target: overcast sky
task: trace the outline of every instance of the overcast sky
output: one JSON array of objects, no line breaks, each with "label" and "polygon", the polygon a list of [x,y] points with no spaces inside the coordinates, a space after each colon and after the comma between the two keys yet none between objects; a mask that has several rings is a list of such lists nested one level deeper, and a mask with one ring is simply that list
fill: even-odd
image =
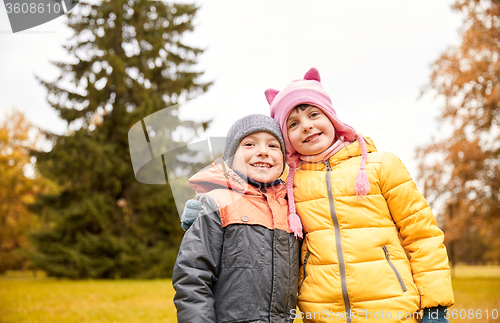
[{"label": "overcast sky", "polygon": [[[437,133],[436,117],[443,102],[429,94],[418,100],[420,91],[429,79],[432,64],[447,47],[458,43],[461,16],[450,8],[451,1],[422,0],[413,2],[392,0],[374,1],[249,1],[211,0],[195,2],[201,6],[195,22],[197,30],[185,38],[188,43],[207,50],[199,59],[198,70],[206,72],[205,80],[214,80],[214,86],[205,94],[183,106],[180,117],[200,120],[215,119],[207,136],[224,136],[232,123],[239,118],[250,113],[269,114],[269,106],[264,95],[264,90],[270,87],[280,90],[289,82],[302,77],[310,67],[318,67],[324,88],[330,95],[339,118],[373,139],[379,151],[392,151],[406,164],[412,176],[416,178],[415,147],[430,142],[432,135]],[[36,82],[34,74],[51,82],[59,72],[48,62],[69,60],[61,46],[71,34],[62,17],[24,32],[12,34],[5,7],[0,4],[0,122],[13,107],[25,112],[29,120],[38,126],[59,133],[64,133],[67,126],[47,103],[45,89]]]}]

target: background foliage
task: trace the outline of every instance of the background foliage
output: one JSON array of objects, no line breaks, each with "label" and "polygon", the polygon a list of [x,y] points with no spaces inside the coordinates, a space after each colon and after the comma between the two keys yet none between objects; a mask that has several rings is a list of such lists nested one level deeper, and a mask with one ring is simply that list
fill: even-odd
[{"label": "background foliage", "polygon": [[500,176],[500,75],[500,5],[499,1],[481,0],[457,0],[453,6],[454,10],[460,11],[463,15],[462,38],[460,46],[450,47],[434,64],[428,90],[433,91],[446,99],[440,115],[441,128],[445,135],[427,146],[419,149],[418,154],[420,161],[420,176],[425,186],[425,194],[431,203],[444,205],[441,215],[443,216],[446,241],[452,262],[484,263],[489,261],[500,262]]},{"label": "background foliage", "polygon": [[0,274],[9,269],[24,269],[29,267],[29,262],[25,251],[30,245],[27,237],[30,232],[39,228],[40,222],[36,216],[28,210],[28,205],[33,202],[38,194],[48,191],[50,187],[49,183],[38,175],[34,164],[35,159],[31,159],[29,154],[30,150],[35,148],[37,137],[36,129],[29,123],[21,112],[14,110],[0,126],[0,249]]},{"label": "background foliage", "polygon": [[[39,79],[47,89],[49,103],[69,125],[70,134],[58,136],[46,132],[46,138],[54,143],[51,152],[34,151],[41,174],[60,186],[60,192],[39,195],[30,210],[42,217],[47,225],[31,236],[35,248],[30,257],[37,267],[46,271],[49,276],[79,278],[167,277],[171,274],[177,251],[183,233],[170,189],[165,185],[148,185],[140,183],[134,178],[128,144],[128,132],[131,126],[146,116],[175,104],[184,102],[207,90],[210,84],[198,81],[202,73],[194,70],[196,58],[202,51],[182,43],[182,35],[193,29],[192,21],[198,9],[188,4],[170,4],[160,1],[134,0],[115,0],[94,2],[81,1],[69,15],[68,25],[75,33],[65,47],[74,60],[70,63],[53,62],[60,70],[60,76],[54,83]],[[172,142],[179,127],[193,127],[191,134],[195,135],[201,129],[191,122],[178,120],[178,107],[168,107],[164,125],[167,130],[163,135],[166,142]]]}]

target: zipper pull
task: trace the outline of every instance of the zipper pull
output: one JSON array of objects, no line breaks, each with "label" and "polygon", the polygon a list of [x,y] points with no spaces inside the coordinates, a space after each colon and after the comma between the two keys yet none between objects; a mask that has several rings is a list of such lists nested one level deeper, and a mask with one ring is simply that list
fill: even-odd
[{"label": "zipper pull", "polygon": [[327,170],[327,171],[331,171],[332,169],[330,165],[329,160],[325,160],[327,161],[322,161],[322,163],[326,166]]},{"label": "zipper pull", "polygon": [[310,256],[310,252],[307,252],[305,256],[303,265],[306,265],[309,257]]},{"label": "zipper pull", "polygon": [[388,250],[386,246],[382,246],[382,248],[384,251],[386,257],[388,260],[390,256]]}]

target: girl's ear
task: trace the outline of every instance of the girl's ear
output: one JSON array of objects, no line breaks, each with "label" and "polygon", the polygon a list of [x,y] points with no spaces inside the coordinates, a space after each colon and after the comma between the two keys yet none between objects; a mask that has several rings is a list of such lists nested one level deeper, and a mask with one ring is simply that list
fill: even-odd
[{"label": "girl's ear", "polygon": [[314,67],[307,71],[304,77],[305,80],[315,80],[319,82],[321,82],[319,71],[315,68]]},{"label": "girl's ear", "polygon": [[270,88],[265,91],[265,95],[267,100],[270,105],[274,99],[279,92],[278,90],[272,89]]}]

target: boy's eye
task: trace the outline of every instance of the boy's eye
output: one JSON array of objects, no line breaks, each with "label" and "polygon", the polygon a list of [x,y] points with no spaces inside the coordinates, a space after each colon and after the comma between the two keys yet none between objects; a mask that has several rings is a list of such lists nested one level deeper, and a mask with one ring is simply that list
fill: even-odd
[{"label": "boy's eye", "polygon": [[253,143],[251,142],[246,142],[248,143],[244,143],[243,146],[253,146]]},{"label": "boy's eye", "polygon": [[274,148],[278,148],[279,150],[279,145],[275,144],[270,144],[269,147]]}]

